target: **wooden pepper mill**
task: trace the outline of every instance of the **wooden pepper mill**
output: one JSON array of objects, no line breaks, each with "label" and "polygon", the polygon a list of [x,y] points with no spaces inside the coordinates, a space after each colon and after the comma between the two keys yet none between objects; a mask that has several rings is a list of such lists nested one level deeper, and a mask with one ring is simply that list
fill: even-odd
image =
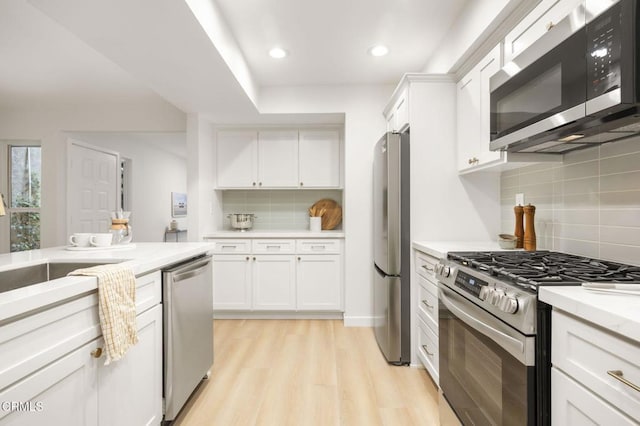
[{"label": "wooden pepper mill", "polygon": [[516,248],[523,248],[524,227],[523,222],[523,217],[524,211],[523,206],[519,205],[514,207],[515,219],[515,226],[514,235],[516,238]]},{"label": "wooden pepper mill", "polygon": [[526,251],[536,251],[536,237],[534,224],[535,206],[529,204],[523,208],[524,212],[524,224],[525,224],[523,244]]}]

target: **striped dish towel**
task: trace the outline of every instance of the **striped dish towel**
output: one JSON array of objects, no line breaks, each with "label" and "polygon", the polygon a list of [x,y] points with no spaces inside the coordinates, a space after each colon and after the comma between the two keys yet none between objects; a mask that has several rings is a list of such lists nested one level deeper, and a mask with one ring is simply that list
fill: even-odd
[{"label": "striped dish towel", "polygon": [[93,276],[98,278],[99,314],[100,323],[106,348],[106,357],[105,366],[112,361],[120,360],[125,354],[129,348],[138,342],[136,322],[135,295],[135,276],[131,268],[115,264],[108,264],[93,267],[74,270],[69,275]]}]

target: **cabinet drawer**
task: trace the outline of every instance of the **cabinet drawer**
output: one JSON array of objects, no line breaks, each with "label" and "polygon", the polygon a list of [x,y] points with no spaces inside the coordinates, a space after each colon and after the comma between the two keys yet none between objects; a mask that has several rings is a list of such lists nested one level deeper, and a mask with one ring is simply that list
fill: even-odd
[{"label": "cabinet drawer", "polygon": [[336,239],[323,239],[319,240],[296,240],[296,253],[310,253],[319,254],[323,253],[332,254],[340,254],[340,240]]},{"label": "cabinet drawer", "polygon": [[246,253],[251,253],[251,240],[246,240],[213,240],[214,247],[213,252],[216,253],[227,253],[231,254]]},{"label": "cabinet drawer", "polygon": [[637,423],[600,398],[556,368],[552,368],[551,374],[553,395],[552,398],[552,424],[557,425],[585,424],[612,425],[636,425]]},{"label": "cabinet drawer", "polygon": [[69,348],[77,348],[87,343],[101,334],[98,311],[98,296],[95,292],[78,299],[42,311],[13,322],[3,325],[0,329],[0,352],[2,359],[0,366],[0,390],[12,383],[50,363],[69,352]]},{"label": "cabinet drawer", "polygon": [[160,270],[152,273],[136,277],[136,313],[137,315],[160,303],[161,303],[162,291],[162,276]]},{"label": "cabinet drawer", "polygon": [[437,287],[420,276],[418,277],[419,287],[418,311],[423,315],[425,323],[433,330],[436,335],[438,335],[438,306]]},{"label": "cabinet drawer", "polygon": [[435,284],[436,282],[434,271],[434,267],[437,262],[438,264],[438,259],[421,252],[416,251],[415,254],[414,265],[416,273]]},{"label": "cabinet drawer", "polygon": [[608,372],[621,372],[624,379],[640,387],[640,345],[629,341],[566,314],[552,310],[552,364],[579,382],[599,396],[637,421],[640,421],[640,392],[612,376]]},{"label": "cabinet drawer", "polygon": [[417,350],[418,356],[436,384],[439,384],[439,357],[438,353],[439,349],[438,344],[438,338],[428,326],[419,317],[418,322],[418,345]]},{"label": "cabinet drawer", "polygon": [[282,239],[278,240],[252,240],[252,253],[272,253],[276,254],[291,253],[295,253],[295,240],[287,240]]}]

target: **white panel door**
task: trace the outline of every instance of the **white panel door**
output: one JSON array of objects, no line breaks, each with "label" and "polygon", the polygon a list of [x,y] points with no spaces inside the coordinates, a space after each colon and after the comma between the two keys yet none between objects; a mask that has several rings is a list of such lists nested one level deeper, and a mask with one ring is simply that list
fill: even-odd
[{"label": "white panel door", "polygon": [[476,67],[459,81],[457,85],[457,151],[458,169],[462,170],[474,165],[474,161],[477,156],[478,139],[480,132],[480,88],[479,73]]},{"label": "white panel door", "polygon": [[159,304],[137,316],[136,320],[138,329],[138,343],[132,347],[122,359],[105,366],[104,358],[100,358],[98,373],[98,409],[100,425],[158,425],[162,422],[163,363],[163,352],[162,305]]},{"label": "white panel door", "polygon": [[118,206],[119,182],[119,156],[117,152],[112,152],[75,141],[70,141],[68,153],[67,195],[68,215],[67,233],[82,232],[107,232],[110,225],[110,212],[116,210]]},{"label": "white panel door", "polygon": [[249,188],[257,186],[257,132],[244,130],[240,131],[228,130],[223,131],[219,131],[217,135],[217,153],[216,157],[217,171],[217,187],[224,188]]},{"label": "white panel door", "polygon": [[0,426],[39,426],[44,425],[89,426],[98,424],[97,386],[96,379],[99,360],[92,357],[91,352],[97,348],[99,339],[95,340],[81,347],[0,392],[0,401],[26,403],[22,408],[14,410],[0,410]]},{"label": "white panel door", "polygon": [[213,310],[251,310],[251,258],[247,255],[215,255],[213,259]]},{"label": "white panel door", "polygon": [[297,266],[296,271],[297,281],[297,309],[302,310],[325,311],[337,311],[342,310],[342,280],[340,255],[302,255],[297,257]]},{"label": "white panel door", "polygon": [[299,140],[299,174],[300,186],[305,188],[324,187],[340,187],[340,133],[336,130],[301,130]]},{"label": "white panel door", "polygon": [[294,262],[295,256],[291,255],[260,255],[253,257],[253,308],[256,310],[288,310],[295,309],[296,300],[295,293],[295,266]]},{"label": "white panel door", "polygon": [[263,187],[298,187],[298,130],[270,130],[268,131],[260,131],[258,137],[258,186]]}]

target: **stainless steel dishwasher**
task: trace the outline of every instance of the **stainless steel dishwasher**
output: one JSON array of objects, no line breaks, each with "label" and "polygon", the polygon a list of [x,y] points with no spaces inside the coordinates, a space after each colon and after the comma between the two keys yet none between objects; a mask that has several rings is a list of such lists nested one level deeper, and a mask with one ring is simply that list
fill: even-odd
[{"label": "stainless steel dishwasher", "polygon": [[213,361],[213,320],[212,289],[213,281],[211,256],[206,255],[177,265],[163,272],[164,346],[164,374],[165,422],[173,421],[191,394],[203,378],[208,377]]}]

